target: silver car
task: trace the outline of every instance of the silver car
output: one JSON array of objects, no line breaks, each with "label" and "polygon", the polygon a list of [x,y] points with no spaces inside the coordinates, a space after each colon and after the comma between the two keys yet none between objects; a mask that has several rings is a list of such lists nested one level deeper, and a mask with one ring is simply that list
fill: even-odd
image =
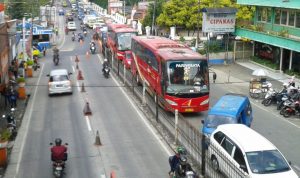
[{"label": "silver car", "polygon": [[71,71],[70,73],[65,69],[54,69],[56,70],[52,70],[47,76],[49,77],[48,88],[48,92],[49,96],[56,94],[67,93],[72,94],[72,84],[70,79]]}]

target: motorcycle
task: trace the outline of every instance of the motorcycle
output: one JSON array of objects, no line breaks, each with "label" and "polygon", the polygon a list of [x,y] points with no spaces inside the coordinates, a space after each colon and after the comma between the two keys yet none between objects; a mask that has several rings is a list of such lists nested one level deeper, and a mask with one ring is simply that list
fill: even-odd
[{"label": "motorcycle", "polygon": [[16,137],[17,133],[16,119],[15,118],[14,113],[15,109],[13,108],[11,108],[11,111],[6,115],[2,115],[2,118],[5,119],[6,119],[7,123],[7,128],[10,133],[10,139],[12,140]]},{"label": "motorcycle", "polygon": [[59,55],[58,54],[54,54],[53,59],[54,64],[57,66],[59,62]]},{"label": "motorcycle", "polygon": [[85,29],[84,34],[85,38],[87,35],[87,31]]},{"label": "motorcycle", "polygon": [[105,78],[108,78],[109,76],[110,70],[109,66],[105,66],[103,70],[103,74]]},{"label": "motorcycle", "polygon": [[75,36],[72,36],[72,41],[75,41]]},{"label": "motorcycle", "polygon": [[[65,161],[61,160],[56,160],[58,161],[53,161],[52,168],[53,166],[53,173],[54,177],[59,178],[61,178],[63,176],[64,172],[65,165]],[[68,144],[69,143],[65,143],[66,147]],[[53,145],[53,143],[50,143],[50,145]]]},{"label": "motorcycle", "polygon": [[290,117],[292,115],[300,116],[300,102],[298,101],[296,101],[291,104],[287,106],[286,107],[284,111],[283,112],[283,116],[286,118]]},{"label": "motorcycle", "polygon": [[95,54],[96,49],[95,46],[92,46],[91,45],[90,50],[92,54]]},{"label": "motorcycle", "polygon": [[36,71],[39,67],[40,69],[40,66],[38,62],[38,57],[36,56],[34,56],[34,63],[32,67],[33,67],[34,71]]},{"label": "motorcycle", "polygon": [[270,88],[267,92],[263,100],[262,99],[262,103],[265,107],[266,106],[272,105],[271,104],[274,99],[277,93],[273,88]]}]

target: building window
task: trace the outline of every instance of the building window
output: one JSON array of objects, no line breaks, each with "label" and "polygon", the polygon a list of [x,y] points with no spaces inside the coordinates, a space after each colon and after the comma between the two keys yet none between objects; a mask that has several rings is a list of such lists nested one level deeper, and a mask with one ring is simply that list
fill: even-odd
[{"label": "building window", "polygon": [[258,8],[257,11],[257,20],[260,21],[261,21],[262,17],[262,8]]},{"label": "building window", "polygon": [[257,12],[258,12],[258,18],[257,16],[258,20],[257,18],[258,21],[266,22],[270,23],[271,21],[271,8],[259,8]]},{"label": "building window", "polygon": [[268,8],[266,9],[267,13],[267,22],[270,23],[271,23],[271,21],[272,13],[271,8]]},{"label": "building window", "polygon": [[288,12],[286,10],[282,10],[281,13],[281,25],[287,25],[287,18]]},{"label": "building window", "polygon": [[294,28],[295,24],[295,11],[289,11],[289,20],[288,24],[289,26],[293,26]]},{"label": "building window", "polygon": [[300,28],[300,11],[297,11],[296,14],[296,25],[295,23],[296,28]]},{"label": "building window", "polygon": [[280,9],[276,9],[275,12],[275,24],[280,24],[281,10]]}]

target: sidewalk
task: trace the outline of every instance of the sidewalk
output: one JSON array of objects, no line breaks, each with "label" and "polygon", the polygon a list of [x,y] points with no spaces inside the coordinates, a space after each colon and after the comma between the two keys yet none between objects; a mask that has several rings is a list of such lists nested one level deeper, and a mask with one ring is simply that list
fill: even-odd
[{"label": "sidewalk", "polygon": [[[288,83],[292,76],[283,73],[275,72],[266,68],[264,68],[258,65],[248,61],[240,61],[242,62],[237,62],[232,64],[226,65],[215,65],[211,66],[212,71],[216,72],[217,76],[216,83],[222,84],[223,83],[233,82],[240,83],[240,82],[249,83],[250,79],[256,77],[252,75],[252,72],[257,69],[263,68],[264,70],[268,71],[269,75],[267,76],[267,80],[271,82],[276,88],[281,88],[283,83]],[[296,87],[300,86],[300,82],[299,78],[295,78]]]},{"label": "sidewalk", "polygon": [[[21,140],[24,139],[24,133],[20,127],[25,124],[26,126],[26,120],[24,116],[28,103],[30,99],[30,95],[33,94],[37,81],[40,72],[38,68],[38,70],[33,72],[33,77],[28,78],[27,76],[26,81],[26,87],[25,85],[27,97],[26,99],[18,99],[17,101],[17,105],[15,113],[16,122],[18,130],[18,132],[17,136],[14,141],[9,141],[8,146],[8,165],[11,160],[10,153],[13,151],[13,146],[20,144]],[[1,96],[0,108],[0,112],[1,116],[11,110],[9,106],[5,107],[3,97]],[[5,168],[0,168],[0,178],[2,178],[5,172]],[[14,149],[18,149],[19,148],[14,148]],[[4,123],[2,122],[0,122],[0,123]]]}]

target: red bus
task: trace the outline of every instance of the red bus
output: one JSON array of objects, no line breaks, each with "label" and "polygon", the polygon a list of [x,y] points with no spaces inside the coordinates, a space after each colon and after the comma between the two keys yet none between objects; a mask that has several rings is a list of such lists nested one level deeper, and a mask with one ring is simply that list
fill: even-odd
[{"label": "red bus", "polygon": [[117,60],[118,59],[124,62],[129,62],[129,66],[131,62],[122,60],[127,59],[125,55],[127,54],[124,52],[128,51],[131,52],[131,38],[132,36],[136,36],[138,32],[134,29],[124,24],[109,24],[107,25],[108,29],[108,32],[107,45],[112,55],[117,56]]},{"label": "red bus", "polygon": [[132,45],[133,62],[131,71],[137,80],[144,80],[151,94],[155,96],[156,93],[165,100],[168,105],[164,104],[165,109],[170,106],[174,109],[176,109],[180,112],[199,112],[208,110],[209,106],[209,77],[208,62],[206,57],[202,56],[198,53],[193,51],[189,48],[170,39],[156,36],[134,36],[131,43]]}]

